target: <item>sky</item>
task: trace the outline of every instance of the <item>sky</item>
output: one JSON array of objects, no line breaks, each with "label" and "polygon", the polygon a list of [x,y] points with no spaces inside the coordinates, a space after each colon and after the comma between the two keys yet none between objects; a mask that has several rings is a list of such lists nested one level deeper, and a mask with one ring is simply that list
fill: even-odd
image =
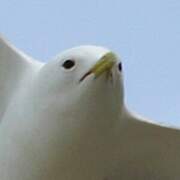
[{"label": "sky", "polygon": [[69,48],[80,45],[88,44],[104,46],[113,50],[120,56],[123,63],[124,73],[125,99],[126,103],[131,110],[137,112],[142,115],[162,123],[166,123],[180,126],[180,45],[180,0],[153,0],[149,1],[139,0],[85,0],[33,0],[29,1],[19,0],[1,0],[0,13],[0,32],[17,47],[38,60],[48,62],[58,53]]}]

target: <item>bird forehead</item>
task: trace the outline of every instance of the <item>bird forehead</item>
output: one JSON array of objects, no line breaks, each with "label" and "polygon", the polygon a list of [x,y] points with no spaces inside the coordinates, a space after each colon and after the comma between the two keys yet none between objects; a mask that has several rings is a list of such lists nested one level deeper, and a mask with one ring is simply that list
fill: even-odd
[{"label": "bird forehead", "polygon": [[65,56],[79,57],[88,58],[94,58],[96,59],[101,57],[105,54],[110,51],[111,50],[109,50],[106,48],[100,46],[84,45],[85,46],[80,46],[69,49],[65,51],[60,55]]}]

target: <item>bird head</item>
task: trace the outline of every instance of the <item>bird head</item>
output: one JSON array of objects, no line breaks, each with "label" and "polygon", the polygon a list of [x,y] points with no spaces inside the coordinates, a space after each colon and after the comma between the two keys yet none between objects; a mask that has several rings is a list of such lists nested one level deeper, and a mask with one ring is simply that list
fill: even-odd
[{"label": "bird head", "polygon": [[83,112],[85,117],[88,114],[94,115],[97,114],[102,114],[102,116],[106,116],[106,112],[110,112],[115,115],[119,113],[123,105],[123,93],[122,70],[122,65],[120,60],[118,56],[114,53],[108,49],[102,47],[94,46],[80,46],[65,51],[56,56],[53,60],[43,66],[40,70],[38,80],[38,84],[41,85],[41,90],[36,98],[42,97],[44,104],[48,105],[52,108],[54,105],[54,109],[58,112],[62,112],[69,114],[79,112]]}]

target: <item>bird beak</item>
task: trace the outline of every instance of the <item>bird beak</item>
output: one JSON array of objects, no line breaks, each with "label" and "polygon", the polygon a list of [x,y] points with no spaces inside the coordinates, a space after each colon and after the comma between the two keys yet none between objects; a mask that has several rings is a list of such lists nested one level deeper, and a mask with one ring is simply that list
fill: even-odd
[{"label": "bird beak", "polygon": [[95,75],[95,78],[99,77],[101,75],[106,72],[108,72],[112,69],[113,65],[117,62],[117,58],[115,54],[111,52],[106,53],[88,72],[84,74],[80,80],[80,82],[84,80],[88,75],[93,74]]}]

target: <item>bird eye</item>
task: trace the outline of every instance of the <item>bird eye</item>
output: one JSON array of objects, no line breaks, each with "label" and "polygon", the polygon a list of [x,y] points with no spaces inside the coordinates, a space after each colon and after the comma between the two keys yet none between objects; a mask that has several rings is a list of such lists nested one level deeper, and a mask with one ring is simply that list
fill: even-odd
[{"label": "bird eye", "polygon": [[70,60],[66,60],[62,65],[65,69],[71,69],[75,64],[75,62],[74,61],[69,59]]},{"label": "bird eye", "polygon": [[122,65],[121,61],[118,65],[118,68],[121,73],[122,70]]}]

